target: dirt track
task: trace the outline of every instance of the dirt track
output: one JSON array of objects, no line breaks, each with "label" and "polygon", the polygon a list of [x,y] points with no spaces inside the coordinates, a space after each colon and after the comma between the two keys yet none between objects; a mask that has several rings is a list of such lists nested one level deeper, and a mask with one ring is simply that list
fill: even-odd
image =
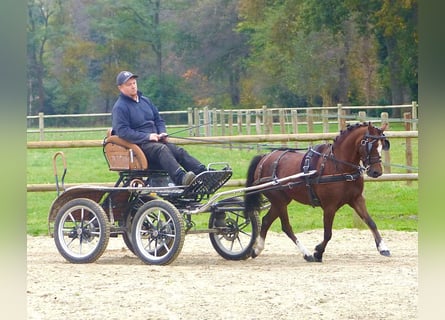
[{"label": "dirt track", "polygon": [[[326,250],[323,263],[306,263],[295,247],[284,234],[270,233],[266,240],[265,249],[259,257],[242,261],[228,261],[220,257],[212,247],[207,235],[188,235],[179,257],[170,266],[153,266],[145,265],[125,247],[122,238],[111,238],[107,249],[97,262],[92,264],[76,265],[66,262],[56,249],[53,239],[49,237],[28,237],[27,297],[28,319],[161,319],[405,319],[416,319],[418,307],[418,234],[413,232],[381,231],[382,235],[392,254],[389,258],[378,255],[370,230],[334,230],[333,237]],[[312,249],[321,239],[323,230],[314,230],[296,235],[307,247]]]}]

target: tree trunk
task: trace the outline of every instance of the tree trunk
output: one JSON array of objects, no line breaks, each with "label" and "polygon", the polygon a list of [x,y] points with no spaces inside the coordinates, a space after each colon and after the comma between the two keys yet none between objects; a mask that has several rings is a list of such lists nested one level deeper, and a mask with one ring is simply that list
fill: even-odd
[{"label": "tree trunk", "polygon": [[[395,37],[390,36],[385,38],[385,44],[387,48],[389,73],[391,94],[391,104],[394,105],[404,104],[403,93],[404,91],[402,82],[400,81],[402,69],[401,66],[400,56],[397,50],[397,41]],[[396,108],[394,111],[393,117],[401,117],[400,109]]]},{"label": "tree trunk", "polygon": [[229,79],[230,91],[232,106],[236,106],[240,104],[240,84],[239,86],[240,80],[240,74],[236,67],[235,70],[231,70],[229,74]]}]

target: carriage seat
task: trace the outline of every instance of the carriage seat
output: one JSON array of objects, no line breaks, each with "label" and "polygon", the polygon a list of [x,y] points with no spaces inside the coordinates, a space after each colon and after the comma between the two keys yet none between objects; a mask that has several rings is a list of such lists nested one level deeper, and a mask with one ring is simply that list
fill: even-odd
[{"label": "carriage seat", "polygon": [[103,143],[103,151],[109,167],[110,171],[132,171],[141,170],[143,171],[148,170],[148,161],[142,149],[137,145],[127,141],[115,135],[113,130],[111,128],[107,130],[107,134]]}]

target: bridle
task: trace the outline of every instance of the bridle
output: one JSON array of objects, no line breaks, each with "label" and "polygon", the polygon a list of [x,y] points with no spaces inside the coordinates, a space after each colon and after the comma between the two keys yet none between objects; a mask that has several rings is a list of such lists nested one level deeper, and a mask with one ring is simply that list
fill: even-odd
[{"label": "bridle", "polygon": [[379,153],[376,155],[372,155],[372,151],[376,142],[381,141],[382,145],[382,150],[389,150],[390,146],[389,142],[384,134],[378,135],[372,135],[367,131],[360,143],[361,145],[360,150],[361,160],[366,170],[371,166],[378,163],[381,163],[381,157]]}]

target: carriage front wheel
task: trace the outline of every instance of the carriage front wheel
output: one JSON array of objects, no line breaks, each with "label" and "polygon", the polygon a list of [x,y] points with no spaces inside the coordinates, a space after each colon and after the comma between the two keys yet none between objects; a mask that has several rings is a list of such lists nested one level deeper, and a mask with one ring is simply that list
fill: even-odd
[{"label": "carriage front wheel", "polygon": [[131,240],[134,251],[139,258],[146,264],[161,265],[166,265],[174,261],[182,249],[185,235],[184,222],[181,215],[175,206],[169,202],[164,200],[151,200],[140,207],[137,211],[133,219],[131,226]]},{"label": "carriage front wheel", "polygon": [[[257,211],[252,212],[248,217],[244,217],[244,201],[240,198],[222,200],[212,212],[209,221],[209,227],[218,231],[209,233],[210,240],[214,248],[219,255],[228,260],[244,260],[251,256],[252,248],[259,233],[260,227],[260,222],[259,215]],[[218,219],[224,219],[224,226],[215,228]]]},{"label": "carriage front wheel", "polygon": [[96,261],[103,253],[107,247],[110,235],[110,224],[105,212],[101,206],[92,200],[87,198],[78,198],[71,200],[61,207],[56,216],[54,224],[54,240],[59,253],[67,260],[72,263],[90,263]]}]

